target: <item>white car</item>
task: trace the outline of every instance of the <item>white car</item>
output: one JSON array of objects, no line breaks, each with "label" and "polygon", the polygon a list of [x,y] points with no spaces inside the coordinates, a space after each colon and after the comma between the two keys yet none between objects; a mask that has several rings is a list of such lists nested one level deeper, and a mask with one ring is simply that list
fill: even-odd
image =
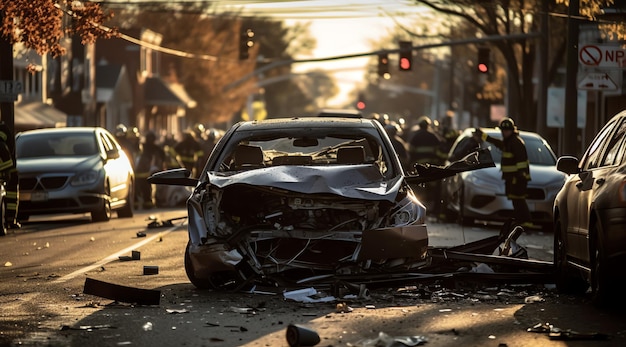
[{"label": "white car", "polygon": [[[501,151],[492,144],[488,142],[477,143],[472,137],[473,128],[468,128],[456,140],[449,153],[449,161],[455,161],[466,153],[478,147],[489,149],[496,164],[494,167],[460,173],[443,181],[442,190],[443,207],[462,224],[471,225],[477,220],[486,221],[506,222],[514,216],[512,202],[506,197],[500,169]],[[533,223],[545,226],[546,231],[552,229],[552,210],[554,199],[566,180],[566,175],[556,169],[556,156],[547,141],[537,134],[532,132],[520,131],[520,136],[525,142],[530,164],[531,181],[528,182],[528,196],[527,201]],[[500,130],[496,128],[482,130],[491,137],[502,138]]]}]

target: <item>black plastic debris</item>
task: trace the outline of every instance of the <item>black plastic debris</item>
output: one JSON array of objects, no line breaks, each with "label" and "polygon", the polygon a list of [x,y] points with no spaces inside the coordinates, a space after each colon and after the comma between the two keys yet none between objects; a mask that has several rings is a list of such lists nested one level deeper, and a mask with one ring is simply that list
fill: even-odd
[{"label": "black plastic debris", "polygon": [[603,333],[593,332],[580,332],[569,329],[565,330],[558,328],[551,324],[547,323],[539,323],[527,329],[528,332],[539,333],[543,333],[548,335],[551,340],[561,340],[565,341],[580,340],[607,340],[611,337],[608,335]]},{"label": "black plastic debris", "polygon": [[321,341],[319,335],[313,330],[300,325],[293,324],[289,324],[286,331],[286,338],[288,343],[290,347],[305,346],[315,346]]},{"label": "black plastic debris", "polygon": [[150,221],[147,226],[149,228],[170,227],[174,227],[173,221],[179,220],[188,218],[186,216],[182,217],[172,218],[167,220],[161,221],[155,218],[151,218]]},{"label": "black plastic debris", "polygon": [[153,290],[143,289],[119,285],[105,282],[90,278],[86,278],[84,286],[83,293],[102,297],[122,302],[131,303],[135,303],[139,305],[159,305],[160,302],[161,292],[157,290]]},{"label": "black plastic debris", "polygon": [[159,273],[159,267],[157,266],[144,266],[143,269],[143,275],[155,275]]}]

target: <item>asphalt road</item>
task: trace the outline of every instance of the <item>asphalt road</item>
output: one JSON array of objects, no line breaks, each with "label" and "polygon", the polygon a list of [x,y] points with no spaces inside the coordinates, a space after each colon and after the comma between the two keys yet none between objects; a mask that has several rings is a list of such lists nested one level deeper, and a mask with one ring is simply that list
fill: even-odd
[{"label": "asphalt road", "polygon": [[[133,219],[113,219],[107,223],[92,223],[84,216],[37,218],[25,224],[23,229],[0,239],[0,313],[0,345],[41,346],[288,346],[284,333],[290,323],[310,328],[320,337],[319,346],[389,346],[381,341],[389,337],[425,338],[425,346],[626,346],[626,321],[621,308],[600,310],[590,304],[588,298],[559,295],[550,284],[503,284],[460,283],[448,289],[438,282],[373,288],[367,296],[340,298],[330,302],[310,303],[285,300],[282,294],[270,288],[257,288],[256,293],[221,293],[197,290],[187,281],[183,266],[183,255],[187,239],[185,219],[175,220],[172,226],[147,228],[151,214],[160,221],[185,216],[186,209],[139,211]],[[429,221],[430,246],[438,248],[468,243],[499,234],[498,228],[466,227]],[[144,290],[161,298],[158,305],[134,305],[83,293],[87,279]],[[533,260],[550,261],[552,256],[552,234],[534,231],[524,234],[517,240]],[[569,333],[559,335],[586,339],[578,341],[551,340],[547,333],[527,332],[528,327],[547,322]],[[605,335],[572,335],[570,331],[606,334],[610,339],[604,341],[588,340]],[[120,260],[132,256],[132,251],[139,252],[140,260]],[[144,275],[145,267],[158,270],[158,274]]]}]

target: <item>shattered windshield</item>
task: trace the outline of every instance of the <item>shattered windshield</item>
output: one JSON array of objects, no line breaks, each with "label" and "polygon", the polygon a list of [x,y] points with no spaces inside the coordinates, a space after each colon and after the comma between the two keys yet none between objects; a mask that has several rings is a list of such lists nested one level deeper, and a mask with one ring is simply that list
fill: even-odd
[{"label": "shattered windshield", "polygon": [[308,133],[296,136],[283,134],[273,135],[251,136],[232,141],[224,149],[222,156],[219,160],[219,172],[237,171],[286,165],[323,166],[330,165],[376,165],[384,175],[390,169],[386,154],[379,139],[367,133],[352,134],[348,135],[342,134],[316,133],[312,131]]}]

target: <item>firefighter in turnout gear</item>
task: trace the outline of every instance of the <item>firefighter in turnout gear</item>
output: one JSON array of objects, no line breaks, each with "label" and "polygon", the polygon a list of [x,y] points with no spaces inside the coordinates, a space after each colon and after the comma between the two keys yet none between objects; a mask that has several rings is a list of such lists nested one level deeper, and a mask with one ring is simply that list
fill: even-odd
[{"label": "firefighter in turnout gear", "polygon": [[[411,136],[408,144],[410,160],[410,165],[440,165],[444,163],[448,155],[442,151],[444,141],[431,129],[432,121],[428,116],[423,116],[418,119],[418,128]],[[434,181],[425,183],[415,187],[416,193],[427,208],[434,215],[438,215],[441,203],[440,199],[441,183],[440,179]],[[408,170],[413,169],[410,166]]]},{"label": "firefighter in turnout gear", "polygon": [[[15,144],[15,140],[11,130],[4,122],[0,122],[0,175],[6,185],[6,209],[3,223],[6,228],[13,229],[17,229],[21,227],[16,218],[17,216],[19,199],[18,174],[16,167],[16,163],[14,150]],[[4,234],[5,227],[0,228],[0,235]]]},{"label": "firefighter in turnout gear", "polygon": [[162,148],[156,144],[156,137],[155,133],[150,131],[145,136],[145,141],[140,146],[140,151],[135,168],[137,192],[137,198],[138,202],[141,201],[143,209],[149,209],[155,207],[152,185],[147,180],[150,175],[164,169],[165,154]]},{"label": "firefighter in turnout gear", "polygon": [[176,152],[178,161],[187,169],[192,173],[192,177],[197,177],[196,174],[197,174],[196,169],[197,161],[204,157],[204,152],[200,143],[195,139],[194,132],[190,131],[185,131],[183,134],[183,140],[176,144],[174,148],[175,152]]},{"label": "firefighter in turnout gear", "polygon": [[535,227],[532,223],[528,206],[526,202],[527,194],[527,183],[531,180],[529,168],[529,162],[525,144],[518,131],[512,119],[508,118],[504,118],[499,124],[503,139],[502,140],[489,136],[478,128],[473,133],[475,140],[479,142],[484,141],[490,142],[502,151],[501,167],[502,177],[505,183],[505,193],[512,202],[514,210],[514,216],[517,223],[524,227]]}]

